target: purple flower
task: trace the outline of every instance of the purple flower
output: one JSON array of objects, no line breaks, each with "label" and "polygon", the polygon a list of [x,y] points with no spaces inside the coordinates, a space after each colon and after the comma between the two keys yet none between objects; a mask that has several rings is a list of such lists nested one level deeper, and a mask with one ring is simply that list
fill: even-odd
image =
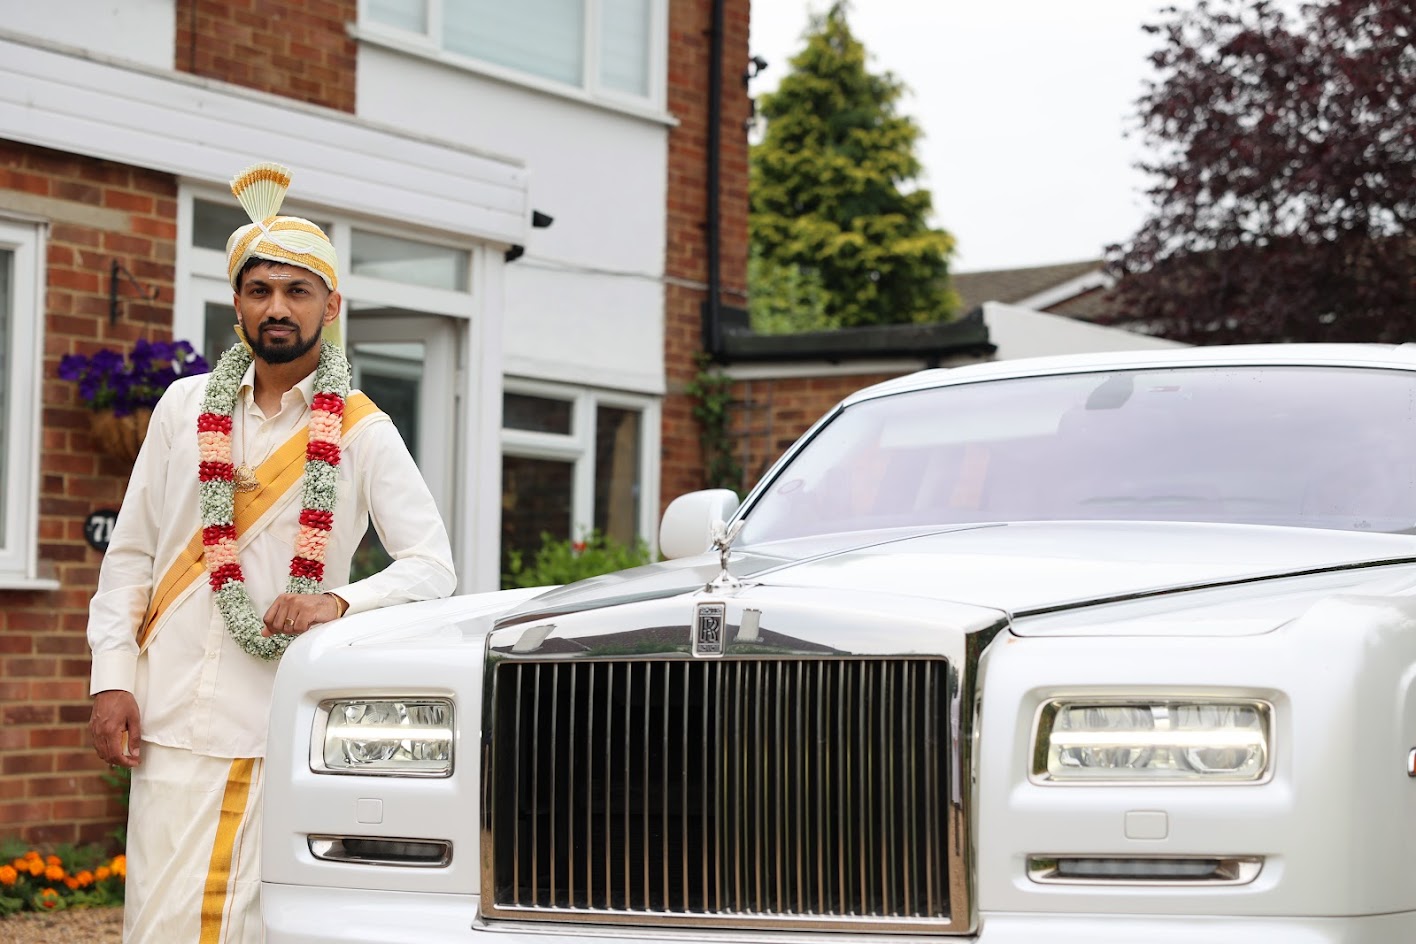
[{"label": "purple flower", "polygon": [[66,355],[61,358],[57,376],[77,383],[81,400],[93,410],[112,408],[118,416],[130,414],[136,407],[153,407],[163,393],[179,376],[200,374],[209,371],[209,365],[188,341],[156,342],[138,339],[127,358],[118,351],[103,349],[90,356]]},{"label": "purple flower", "polygon": [[58,376],[62,379],[73,381],[78,381],[89,364],[88,359],[81,355],[64,355],[61,360],[58,370]]},{"label": "purple flower", "polygon": [[93,355],[90,361],[92,368],[101,374],[109,374],[122,368],[125,358],[119,353],[109,349],[102,349]]}]

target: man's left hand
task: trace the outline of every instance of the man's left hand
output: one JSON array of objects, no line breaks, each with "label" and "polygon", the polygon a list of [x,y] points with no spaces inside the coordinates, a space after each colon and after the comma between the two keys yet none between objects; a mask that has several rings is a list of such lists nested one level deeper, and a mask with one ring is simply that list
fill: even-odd
[{"label": "man's left hand", "polygon": [[286,594],[279,595],[264,616],[263,638],[275,635],[301,635],[315,625],[332,621],[341,615],[341,608],[338,601],[329,593],[311,594]]}]

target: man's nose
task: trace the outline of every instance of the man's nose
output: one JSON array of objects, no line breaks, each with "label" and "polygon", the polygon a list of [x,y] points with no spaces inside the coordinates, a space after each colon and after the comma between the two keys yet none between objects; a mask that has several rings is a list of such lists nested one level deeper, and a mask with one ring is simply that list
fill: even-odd
[{"label": "man's nose", "polygon": [[270,292],[267,310],[268,316],[273,318],[288,314],[290,310],[289,300],[285,293],[278,290]]}]

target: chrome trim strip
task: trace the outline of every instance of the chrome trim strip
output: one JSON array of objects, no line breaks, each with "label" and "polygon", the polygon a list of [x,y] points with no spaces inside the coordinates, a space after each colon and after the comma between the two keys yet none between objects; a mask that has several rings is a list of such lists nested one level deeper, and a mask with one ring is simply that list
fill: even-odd
[{"label": "chrome trim strip", "polygon": [[[568,761],[569,767],[568,782],[572,789],[578,783],[576,775],[576,758],[578,742],[576,738],[577,718],[579,714],[577,696],[577,688],[578,674],[571,672],[570,677],[570,709],[568,721],[570,748]],[[573,903],[576,899],[574,842],[570,841],[567,846],[567,899]],[[575,801],[567,803],[567,831],[570,837],[575,836]]]},{"label": "chrome trim strip", "polygon": [[[519,890],[521,886],[520,877],[520,819],[518,816],[513,826],[513,862],[512,869],[516,892],[515,904],[520,905]],[[517,712],[514,723],[515,739],[517,743],[521,743],[521,724],[522,686],[523,676],[520,672],[516,675],[516,700]],[[520,796],[520,782],[521,770],[520,765],[516,765],[513,798]]]},{"label": "chrome trim strip", "polygon": [[[417,868],[444,868],[452,862],[452,842],[445,840],[411,839],[385,837],[320,835],[313,834],[306,836],[310,854],[318,860],[363,865]],[[424,855],[414,858],[407,853],[399,854],[398,846],[414,847]],[[383,850],[387,855],[374,854]]]},{"label": "chrome trim strip", "polygon": [[[1127,855],[1109,856],[1091,855],[1057,856],[1029,856],[1027,869],[1029,879],[1040,884],[1099,886],[1160,886],[1173,887],[1245,885],[1255,880],[1262,870],[1264,856],[1185,856]],[[1138,861],[1161,863],[1190,864],[1210,867],[1212,877],[1202,878],[1123,876],[1074,877],[1061,874],[1066,868],[1066,863],[1111,863],[1118,867],[1125,863]]]}]

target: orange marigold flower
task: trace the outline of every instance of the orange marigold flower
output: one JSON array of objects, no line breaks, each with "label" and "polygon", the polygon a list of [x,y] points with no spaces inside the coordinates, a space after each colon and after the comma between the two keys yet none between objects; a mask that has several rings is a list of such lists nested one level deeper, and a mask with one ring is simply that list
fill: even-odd
[{"label": "orange marigold flower", "polygon": [[126,875],[126,856],[122,854],[114,857],[110,864],[110,868],[113,874],[121,877]]},{"label": "orange marigold flower", "polygon": [[64,869],[58,865],[49,865],[44,870],[44,877],[49,881],[54,882],[62,880],[66,877]]},{"label": "orange marigold flower", "polygon": [[59,856],[51,854],[44,859],[47,866],[62,866],[62,860]]},{"label": "orange marigold flower", "polygon": [[79,887],[86,887],[94,883],[94,874],[87,870],[82,870],[74,877]]},{"label": "orange marigold flower", "polygon": [[106,866],[101,866],[94,872],[94,877],[96,881],[103,881],[109,878],[111,874],[110,869]]},{"label": "orange marigold flower", "polygon": [[38,877],[44,873],[46,867],[43,861],[38,859],[34,859],[27,862],[26,868],[32,876]]},{"label": "orange marigold flower", "polygon": [[71,876],[64,879],[64,885],[71,890],[77,890],[79,886],[77,879]]},{"label": "orange marigold flower", "polygon": [[28,869],[28,862],[25,858],[21,857],[13,859],[11,864],[16,870],[25,871]]},{"label": "orange marigold flower", "polygon": [[18,880],[18,871],[14,866],[10,865],[0,866],[0,885],[11,886]]}]

